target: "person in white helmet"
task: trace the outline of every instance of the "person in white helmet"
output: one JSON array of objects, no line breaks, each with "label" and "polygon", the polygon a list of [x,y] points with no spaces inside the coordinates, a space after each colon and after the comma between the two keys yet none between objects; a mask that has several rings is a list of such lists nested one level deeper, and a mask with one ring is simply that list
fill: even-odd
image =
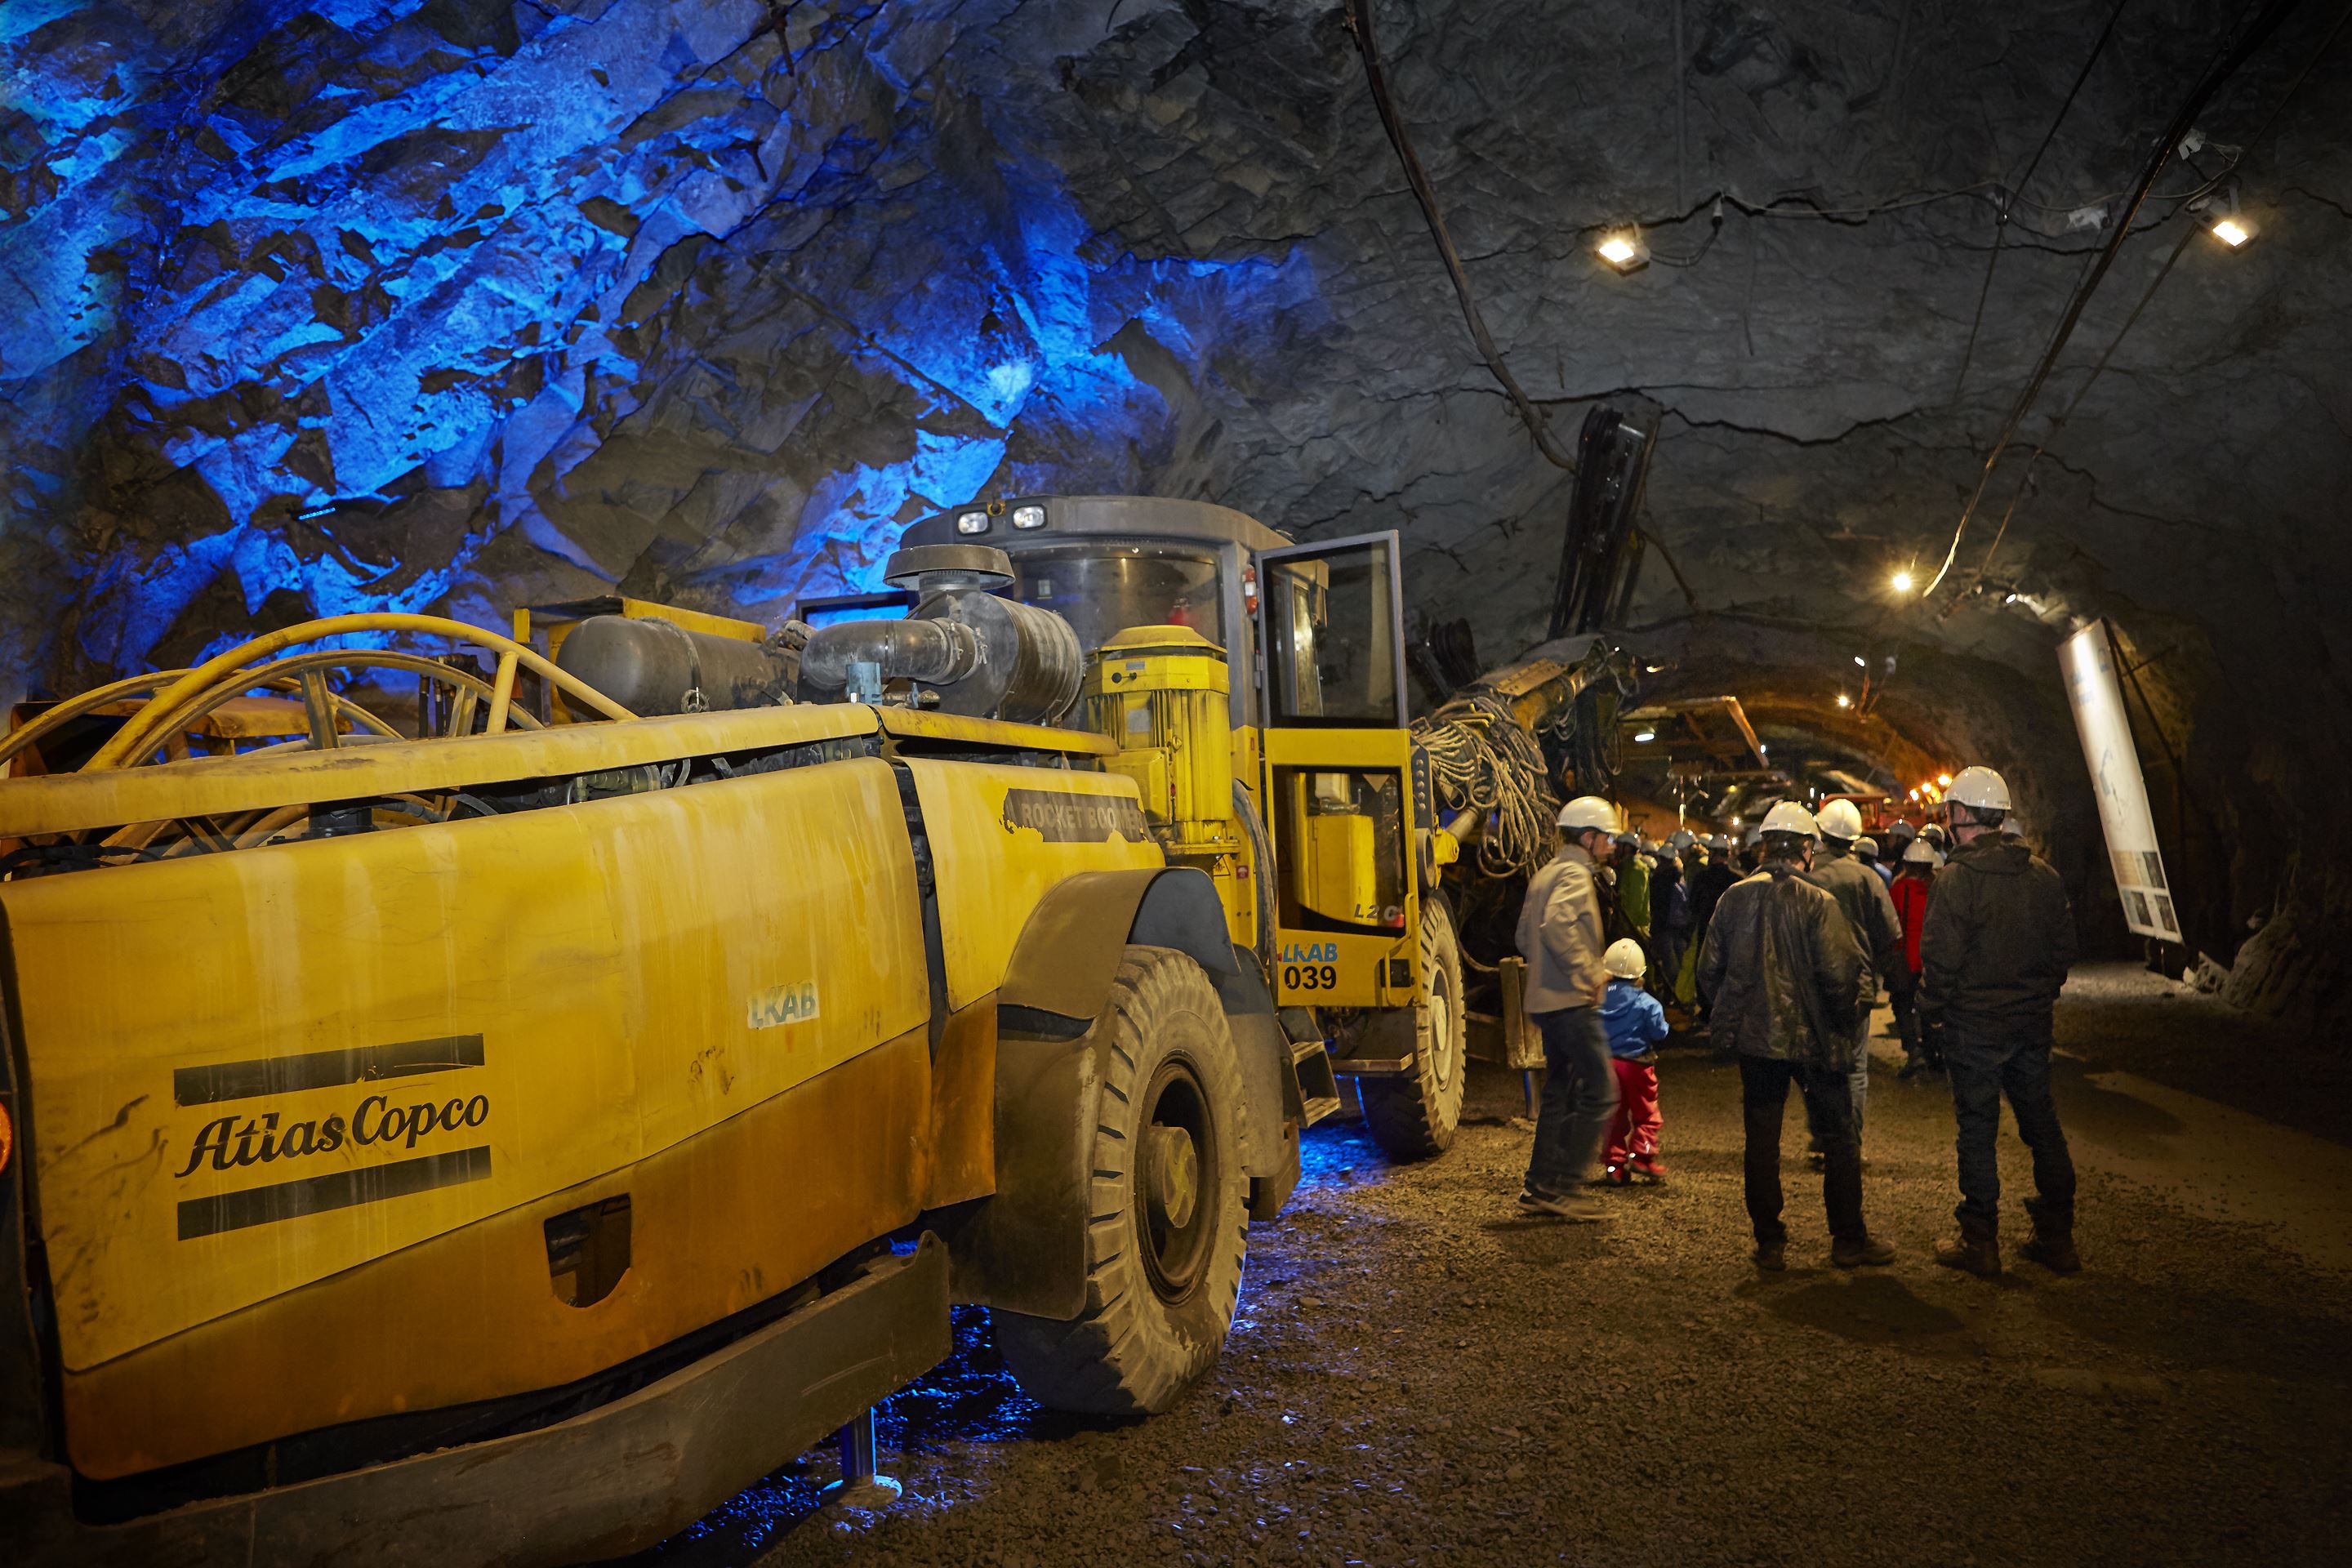
[{"label": "person in white helmet", "polygon": [[1716,1041],[1739,1053],[1745,1126],[1745,1191],[1760,1269],[1785,1269],[1787,1239],[1780,1165],[1781,1127],[1790,1086],[1797,1086],[1823,1147],[1823,1195],[1832,1238],[1832,1262],[1841,1268],[1888,1263],[1894,1249],[1871,1237],[1864,1219],[1860,1131],[1849,1079],[1875,984],[1867,957],[1837,900],[1800,874],[1813,853],[1815,825],[1811,814],[1791,801],[1775,805],[1763,823],[1763,868],[1726,891],[1717,904],[1698,966],[1699,989],[1712,1003]]},{"label": "person in white helmet", "polygon": [[1602,1219],[1607,1209],[1581,1189],[1590,1181],[1617,1098],[1608,1043],[1599,1013],[1609,976],[1603,963],[1606,921],[1596,886],[1596,858],[1608,853],[1619,823],[1615,806],[1599,796],[1576,797],[1561,808],[1558,820],[1561,841],[1556,856],[1531,878],[1517,928],[1517,946],[1528,965],[1524,1007],[1541,1033],[1547,1068],[1528,1170],[1518,1202],[1524,1211],[1580,1221]]},{"label": "person in white helmet", "polygon": [[[1901,927],[1885,886],[1852,855],[1863,827],[1859,812],[1851,802],[1841,799],[1830,802],[1816,817],[1821,844],[1802,875],[1835,898],[1871,963],[1873,973],[1892,984],[1901,942]],[[1869,1005],[1856,1026],[1855,1064],[1850,1080],[1858,1128],[1866,1109],[1868,1080],[1866,1039]]]},{"label": "person in white helmet", "polygon": [[1621,937],[1605,951],[1602,961],[1610,977],[1601,1012],[1618,1092],[1618,1106],[1607,1131],[1603,1154],[1603,1180],[1622,1186],[1638,1179],[1654,1183],[1664,1181],[1664,1166],[1657,1157],[1662,1122],[1658,1106],[1655,1047],[1668,1037],[1669,1026],[1660,1002],[1642,987],[1648,959],[1638,942]]},{"label": "person in white helmet", "polygon": [[1874,837],[1866,835],[1854,841],[1853,853],[1855,859],[1878,877],[1883,885],[1891,884],[1893,871],[1882,859],[1880,845]]},{"label": "person in white helmet", "polygon": [[2001,1100],[2007,1098],[2021,1136],[2032,1151],[2036,1195],[2025,1204],[2032,1226],[2023,1254],[2061,1274],[2082,1267],[2074,1239],[2075,1174],[2050,1089],[2054,1005],[2077,947],[2071,910],[2060,877],[2019,839],[1999,831],[2011,805],[2007,783],[1990,768],[1971,766],[1956,774],[1943,799],[1954,849],[1937,879],[1922,931],[1918,1011],[1928,1036],[1939,1037],[1958,1122],[1958,1235],[1938,1247],[1937,1262],[1984,1277],[1999,1274],[1999,1175],[1996,1156]]}]

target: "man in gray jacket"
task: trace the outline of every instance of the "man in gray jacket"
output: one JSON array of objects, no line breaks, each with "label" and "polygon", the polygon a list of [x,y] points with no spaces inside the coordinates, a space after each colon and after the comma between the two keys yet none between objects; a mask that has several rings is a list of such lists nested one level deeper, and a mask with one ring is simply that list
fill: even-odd
[{"label": "man in gray jacket", "polygon": [[2082,1267],[2073,1237],[2076,1175],[2050,1090],[2054,1005],[2077,947],[2069,903],[2059,875],[2016,837],[2000,832],[2011,805],[2006,782],[1990,769],[1973,765],[1955,777],[1944,798],[1955,848],[1930,900],[1920,942],[1919,1017],[1930,1038],[1939,1038],[1958,1118],[1958,1236],[1938,1247],[1937,1262],[1985,1277],[2000,1269],[1997,1234],[2000,1186],[1996,1155],[2001,1099],[2007,1096],[2021,1136],[2032,1151],[2036,1195],[2026,1204],[2033,1226],[2023,1254],[2056,1272],[2072,1275]]},{"label": "man in gray jacket", "polygon": [[1894,1249],[1870,1237],[1864,1220],[1859,1124],[1847,1082],[1874,985],[1868,961],[1836,900],[1800,875],[1813,853],[1815,825],[1811,814],[1791,801],[1775,805],[1764,822],[1760,870],[1727,890],[1717,904],[1697,969],[1699,994],[1711,1003],[1715,1041],[1739,1054],[1745,1125],[1745,1186],[1759,1268],[1775,1272],[1787,1267],[1780,1164],[1780,1133],[1789,1088],[1797,1086],[1823,1149],[1823,1197],[1832,1239],[1832,1262],[1841,1268],[1888,1263]]},{"label": "man in gray jacket", "polygon": [[1586,1222],[1604,1218],[1605,1209],[1582,1188],[1590,1179],[1618,1098],[1606,1036],[1597,1013],[1609,979],[1602,962],[1607,930],[1596,888],[1595,856],[1607,852],[1618,813],[1610,802],[1590,795],[1568,802],[1558,816],[1562,842],[1554,858],[1531,877],[1517,929],[1517,945],[1528,966],[1525,1007],[1542,1036],[1547,1068],[1531,1159],[1518,1205],[1527,1212]]}]

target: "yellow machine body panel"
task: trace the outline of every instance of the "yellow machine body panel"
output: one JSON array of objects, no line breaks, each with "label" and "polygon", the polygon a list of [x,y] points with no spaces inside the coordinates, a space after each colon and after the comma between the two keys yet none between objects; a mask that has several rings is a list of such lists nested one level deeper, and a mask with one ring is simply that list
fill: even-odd
[{"label": "yellow machine body panel", "polygon": [[1115,774],[912,757],[903,763],[912,775],[932,847],[949,1005],[958,1010],[997,988],[1028,916],[1048,889],[1076,872],[1162,866],[1165,858],[1147,826],[1132,780]]},{"label": "yellow machine body panel", "polygon": [[889,765],[868,758],[564,807],[1,884],[24,1058],[39,1124],[36,1188],[66,1369],[79,1372],[646,1159],[922,1025],[929,1008],[911,850]]},{"label": "yellow machine body panel", "polygon": [[1297,727],[1266,729],[1262,737],[1268,825],[1277,852],[1274,990],[1279,1005],[1388,1008],[1412,1006],[1426,999],[1418,960],[1419,890],[1412,870],[1412,738],[1405,731]]}]

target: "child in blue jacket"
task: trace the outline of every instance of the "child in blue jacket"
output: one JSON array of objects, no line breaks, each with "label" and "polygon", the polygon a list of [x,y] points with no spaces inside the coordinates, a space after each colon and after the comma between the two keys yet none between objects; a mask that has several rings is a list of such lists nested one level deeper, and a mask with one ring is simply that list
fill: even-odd
[{"label": "child in blue jacket", "polygon": [[1604,1180],[1622,1186],[1637,1178],[1653,1183],[1664,1182],[1666,1170],[1658,1156],[1661,1120],[1655,1067],[1656,1046],[1667,1038],[1669,1030],[1662,1005],[1641,987],[1648,959],[1638,942],[1621,938],[1603,952],[1603,966],[1611,976],[1600,1009],[1619,1089],[1618,1106],[1608,1132],[1604,1152]]}]

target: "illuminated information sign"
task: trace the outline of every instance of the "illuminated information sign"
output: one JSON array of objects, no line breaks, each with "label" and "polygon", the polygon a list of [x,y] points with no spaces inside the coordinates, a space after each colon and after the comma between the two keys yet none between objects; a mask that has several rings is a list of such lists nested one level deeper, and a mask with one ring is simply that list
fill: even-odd
[{"label": "illuminated information sign", "polygon": [[2095,621],[2066,640],[2058,650],[2062,671],[2096,799],[2115,878],[2127,925],[2134,932],[2178,942],[2183,939],[2160,856],[2148,799],[2123,698],[2113,642],[2104,621]]}]

